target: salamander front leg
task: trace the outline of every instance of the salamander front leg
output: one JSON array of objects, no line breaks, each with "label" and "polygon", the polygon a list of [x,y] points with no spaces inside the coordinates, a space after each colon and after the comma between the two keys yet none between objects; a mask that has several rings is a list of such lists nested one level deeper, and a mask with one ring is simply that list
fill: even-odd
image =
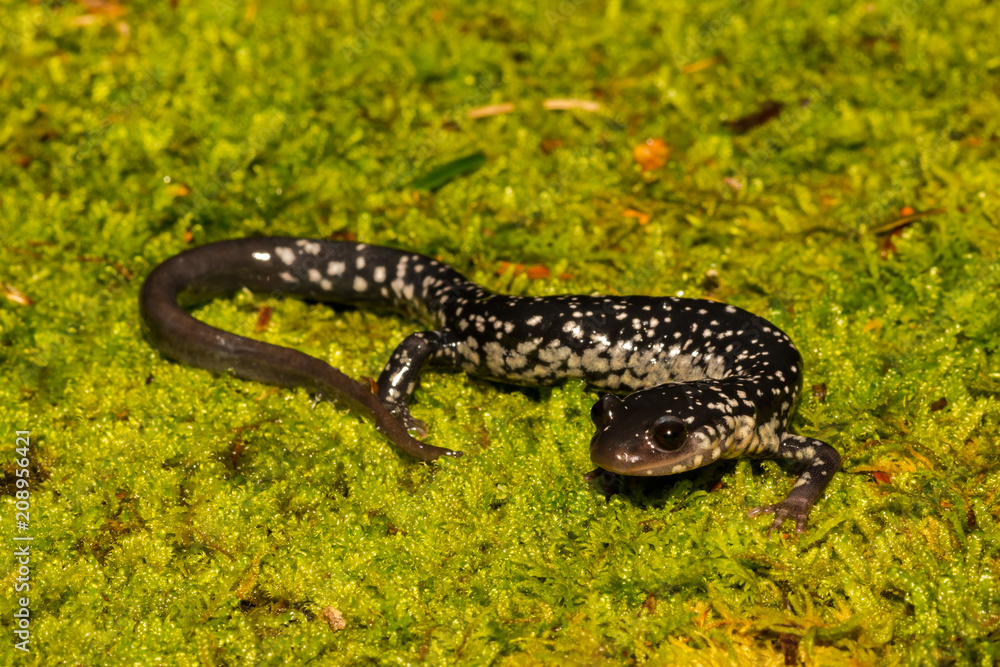
[{"label": "salamander front leg", "polygon": [[833,447],[816,439],[790,434],[783,435],[776,457],[798,461],[802,464],[802,470],[792,490],[784,500],[774,505],[752,508],[748,514],[751,518],[764,513],[774,514],[774,519],[769,532],[780,528],[787,518],[796,521],[796,531],[800,533],[805,532],[808,513],[815,502],[827,486],[833,475],[841,467],[841,457]]},{"label": "salamander front leg", "polygon": [[454,349],[457,339],[449,329],[435,331],[419,332],[407,337],[395,350],[386,365],[377,382],[380,399],[401,422],[406,429],[414,432],[421,438],[426,436],[427,432],[426,424],[412,416],[407,405],[417,384],[421,370],[426,362],[447,364],[454,361],[455,356]]}]

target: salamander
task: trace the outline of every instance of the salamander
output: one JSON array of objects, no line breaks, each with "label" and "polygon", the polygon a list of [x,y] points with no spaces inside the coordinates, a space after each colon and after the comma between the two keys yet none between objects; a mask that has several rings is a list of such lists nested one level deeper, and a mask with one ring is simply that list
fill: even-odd
[{"label": "salamander", "polygon": [[[167,259],[150,273],[141,290],[140,309],[149,341],[167,357],[208,370],[279,385],[308,387],[319,395],[368,413],[378,428],[397,448],[423,461],[462,453],[424,443],[427,426],[411,415],[408,404],[425,366],[454,368],[482,378],[518,385],[551,385],[575,377],[604,392],[590,412],[596,431],[589,444],[592,461],[604,471],[633,476],[669,475],[739,456],[797,461],[803,471],[783,501],[750,510],[750,516],[773,513],[772,531],[792,519],[798,532],[804,532],[809,511],[841,464],[836,449],[814,438],[791,434],[786,425],[801,384],[801,356],[788,336],[770,322],[735,306],[707,300],[668,297],[563,295],[543,298],[494,294],[443,263],[422,255],[370,244],[280,237],[225,240],[198,247]],[[194,318],[184,307],[242,290],[395,310],[432,326],[405,338],[394,351],[374,385],[356,381],[321,360],[295,350],[250,339],[212,327]]]}]

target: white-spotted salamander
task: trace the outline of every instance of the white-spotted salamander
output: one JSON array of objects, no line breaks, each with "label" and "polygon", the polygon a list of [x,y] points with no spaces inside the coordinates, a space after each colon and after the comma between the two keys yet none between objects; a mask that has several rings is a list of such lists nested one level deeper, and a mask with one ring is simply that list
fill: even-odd
[{"label": "white-spotted salamander", "polygon": [[[424,365],[453,367],[490,380],[521,385],[551,385],[573,377],[606,391],[590,412],[597,430],[590,444],[592,460],[603,470],[626,475],[667,475],[696,468],[717,460],[744,457],[791,459],[804,468],[788,496],[778,504],[752,509],[749,514],[774,513],[773,530],[790,518],[804,532],[809,510],[840,466],[840,455],[826,443],[786,431],[786,423],[801,382],[801,357],[787,335],[764,319],[733,306],[706,300],[659,297],[561,296],[536,298],[493,294],[442,263],[422,255],[368,244],[291,238],[267,237],[217,242],[181,253],[156,266],[143,285],[140,307],[150,341],[168,357],[203,368],[273,384],[306,387],[371,413],[379,429],[400,449],[423,461],[461,453],[425,444],[409,434],[426,435],[425,425],[411,415],[407,406]],[[320,360],[297,351],[231,334],[198,321],[181,307],[232,293],[242,288],[275,295],[292,295],[313,300],[389,308],[432,324],[435,329],[411,334],[397,347],[374,386],[354,380]]]}]

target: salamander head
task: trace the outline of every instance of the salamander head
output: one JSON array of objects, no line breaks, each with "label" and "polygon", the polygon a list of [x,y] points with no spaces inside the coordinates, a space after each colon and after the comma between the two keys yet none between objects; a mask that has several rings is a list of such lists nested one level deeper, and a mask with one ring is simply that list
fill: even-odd
[{"label": "salamander head", "polygon": [[667,475],[699,467],[718,459],[721,453],[716,431],[709,422],[705,405],[696,410],[686,388],[668,384],[634,393],[622,399],[610,394],[604,395],[592,408],[591,417],[597,429],[590,446],[592,461],[605,470],[623,475],[654,476]]}]

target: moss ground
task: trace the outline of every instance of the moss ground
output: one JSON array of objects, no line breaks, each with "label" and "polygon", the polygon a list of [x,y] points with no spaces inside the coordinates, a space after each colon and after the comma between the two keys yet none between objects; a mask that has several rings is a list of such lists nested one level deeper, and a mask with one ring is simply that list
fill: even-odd
[{"label": "moss ground", "polygon": [[[797,1],[409,3],[219,0],[212,2],[2,2],[0,6],[0,410],[1,664],[797,664],[992,664],[1000,658],[1000,262],[1000,83],[1000,4],[987,2]],[[431,443],[464,449],[466,457],[426,466],[398,456],[365,419],[309,397],[167,362],[142,339],[136,293],[152,265],[194,244],[261,233],[351,237],[436,255],[495,291],[540,295],[574,292],[681,294],[729,301],[770,318],[794,338],[806,358],[805,390],[792,426],[836,445],[846,464],[812,513],[810,531],[767,535],[767,521],[747,519],[747,508],[779,499],[792,486],[791,470],[773,462],[742,462],[605,493],[587,482],[590,390],[578,384],[525,392],[439,371],[426,374],[413,411],[432,425]],[[399,317],[242,295],[200,307],[199,316],[222,327],[307,351],[357,376],[376,376],[395,343],[420,326]],[[19,570],[14,536],[30,536],[30,653],[14,649]],[[428,193],[411,184],[436,166],[479,151],[486,164]],[[17,430],[30,430],[30,523],[17,529]],[[633,147],[658,136],[672,149],[664,167],[643,172],[633,159]],[[546,110],[553,97],[599,101],[600,109]],[[513,112],[470,119],[469,110],[510,102]],[[253,333],[262,306],[274,308],[266,333]],[[332,630],[332,609],[341,611],[346,628]],[[530,277],[505,263],[536,267]]]}]

